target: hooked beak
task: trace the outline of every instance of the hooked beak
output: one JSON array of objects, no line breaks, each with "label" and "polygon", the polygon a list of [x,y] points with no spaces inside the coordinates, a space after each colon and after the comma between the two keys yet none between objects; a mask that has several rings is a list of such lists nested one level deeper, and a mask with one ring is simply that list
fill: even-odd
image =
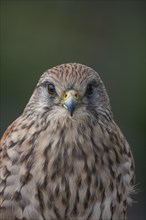
[{"label": "hooked beak", "polygon": [[64,107],[69,111],[71,116],[73,116],[74,111],[78,103],[79,96],[77,92],[74,90],[68,90],[70,91],[66,91],[64,94]]}]

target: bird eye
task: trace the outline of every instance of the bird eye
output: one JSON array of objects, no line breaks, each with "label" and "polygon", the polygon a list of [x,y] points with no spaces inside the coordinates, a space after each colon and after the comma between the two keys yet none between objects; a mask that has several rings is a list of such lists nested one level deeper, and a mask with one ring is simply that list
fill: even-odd
[{"label": "bird eye", "polygon": [[86,95],[88,95],[89,96],[93,94],[93,90],[94,88],[93,84],[89,84],[86,89]]},{"label": "bird eye", "polygon": [[48,91],[50,95],[54,95],[56,93],[55,86],[52,84],[48,84]]}]

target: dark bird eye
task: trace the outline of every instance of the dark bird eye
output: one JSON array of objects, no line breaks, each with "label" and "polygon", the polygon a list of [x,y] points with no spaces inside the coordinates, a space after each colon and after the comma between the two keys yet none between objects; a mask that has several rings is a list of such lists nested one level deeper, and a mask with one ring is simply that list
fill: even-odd
[{"label": "dark bird eye", "polygon": [[55,86],[52,84],[48,84],[48,90],[49,94],[54,95],[56,93]]},{"label": "dark bird eye", "polygon": [[92,96],[93,92],[94,86],[91,84],[89,84],[86,89],[86,95],[90,96],[91,94]]}]

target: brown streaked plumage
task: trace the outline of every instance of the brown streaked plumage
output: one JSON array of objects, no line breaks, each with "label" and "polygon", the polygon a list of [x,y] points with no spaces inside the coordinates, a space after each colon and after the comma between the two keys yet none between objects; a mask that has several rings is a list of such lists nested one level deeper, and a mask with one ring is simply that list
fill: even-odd
[{"label": "brown streaked plumage", "polygon": [[48,70],[42,75],[32,95],[21,116],[12,123],[5,132],[1,140],[1,163],[0,220],[8,220],[10,215],[13,219],[40,220],[121,220],[126,219],[127,204],[131,202],[130,195],[133,191],[134,165],[132,154],[128,144],[120,129],[114,121],[107,93],[103,83],[98,74],[92,69],[84,65],[73,63],[68,64],[63,64]]}]

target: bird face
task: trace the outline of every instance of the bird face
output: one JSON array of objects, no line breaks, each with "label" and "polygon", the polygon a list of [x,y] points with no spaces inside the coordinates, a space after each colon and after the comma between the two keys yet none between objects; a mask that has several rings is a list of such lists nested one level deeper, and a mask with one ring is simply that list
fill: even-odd
[{"label": "bird face", "polygon": [[[25,110],[28,110],[30,107],[29,103],[31,103],[31,111],[39,114],[43,114],[48,108],[48,114],[52,113],[56,113],[62,117],[78,118],[86,116],[92,113],[93,115],[98,114],[98,111],[102,109],[110,109],[109,100],[104,86],[98,74],[92,69],[86,66],[79,64],[64,64],[51,69],[50,69],[44,73],[41,77],[33,94]],[[32,105],[34,109],[32,111]]]}]

